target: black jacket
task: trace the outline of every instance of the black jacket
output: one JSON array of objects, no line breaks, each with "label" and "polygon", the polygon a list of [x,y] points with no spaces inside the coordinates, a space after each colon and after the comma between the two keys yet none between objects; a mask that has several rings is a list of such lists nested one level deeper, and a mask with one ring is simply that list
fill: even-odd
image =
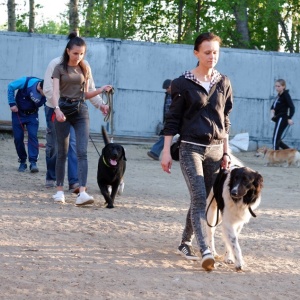
[{"label": "black jacket", "polygon": [[[197,82],[184,75],[172,81],[171,89],[172,101],[169,112],[166,117],[166,121],[164,129],[164,136],[173,135],[180,133],[181,139],[186,141],[208,145],[224,139],[229,132],[230,126],[229,113],[231,112],[233,104],[232,89],[229,79],[225,76],[215,71],[216,88],[213,92],[209,99],[209,104],[207,100],[208,95],[206,89]],[[214,88],[211,86],[210,94]]]},{"label": "black jacket", "polygon": [[[275,121],[280,117],[284,117],[284,116],[290,119],[292,118],[295,112],[295,107],[291,98],[289,94],[288,90],[284,90],[282,94],[274,101],[271,107],[271,111],[273,108],[275,111],[274,117],[274,121]],[[288,108],[289,110],[289,115],[288,112]]]}]

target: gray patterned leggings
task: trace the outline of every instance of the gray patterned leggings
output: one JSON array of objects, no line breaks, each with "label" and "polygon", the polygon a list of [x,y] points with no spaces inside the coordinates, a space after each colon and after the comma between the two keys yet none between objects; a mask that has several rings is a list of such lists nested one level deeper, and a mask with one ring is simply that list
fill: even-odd
[{"label": "gray patterned leggings", "polygon": [[190,194],[191,203],[187,214],[185,227],[182,236],[182,242],[192,242],[193,236],[195,235],[201,254],[208,248],[206,241],[206,218],[205,214],[206,208],[206,199],[211,189],[219,169],[223,153],[223,144],[217,145],[210,147],[204,147],[197,145],[190,144],[182,142],[180,146],[180,166],[188,187]]}]

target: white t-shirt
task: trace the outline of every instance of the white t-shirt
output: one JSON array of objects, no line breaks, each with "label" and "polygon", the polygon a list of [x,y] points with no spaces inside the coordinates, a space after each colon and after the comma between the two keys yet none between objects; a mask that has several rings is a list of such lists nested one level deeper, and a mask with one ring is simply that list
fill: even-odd
[{"label": "white t-shirt", "polygon": [[201,80],[201,84],[207,91],[209,93],[210,88],[209,90],[210,82],[202,82]]}]

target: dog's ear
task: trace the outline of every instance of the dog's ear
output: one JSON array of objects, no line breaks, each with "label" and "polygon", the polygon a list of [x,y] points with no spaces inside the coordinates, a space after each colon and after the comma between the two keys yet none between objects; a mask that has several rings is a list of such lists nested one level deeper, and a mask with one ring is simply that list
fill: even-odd
[{"label": "dog's ear", "polygon": [[262,189],[263,185],[263,178],[261,174],[257,172],[255,174],[255,178],[253,183],[258,192]]},{"label": "dog's ear", "polygon": [[123,160],[126,161],[127,161],[126,157],[125,156],[125,150],[123,146],[122,148],[122,152]]}]

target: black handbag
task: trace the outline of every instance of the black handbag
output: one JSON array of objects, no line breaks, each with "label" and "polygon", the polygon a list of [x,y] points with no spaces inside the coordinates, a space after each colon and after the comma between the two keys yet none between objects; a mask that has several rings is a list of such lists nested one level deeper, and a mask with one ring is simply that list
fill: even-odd
[{"label": "black handbag", "polygon": [[79,112],[80,110],[81,104],[85,101],[81,99],[76,100],[74,99],[70,100],[65,98],[60,98],[59,103],[60,110],[62,111],[65,116],[69,116]]},{"label": "black handbag", "polygon": [[80,111],[81,104],[83,103],[85,98],[83,97],[85,96],[84,92],[85,82],[83,82],[82,85],[82,98],[75,99],[63,97],[62,96],[59,100],[59,105],[60,109],[66,117],[77,113]]},{"label": "black handbag", "polygon": [[171,156],[174,161],[179,161],[179,149],[181,141],[179,137],[178,140],[174,143],[171,145],[170,152]]}]

